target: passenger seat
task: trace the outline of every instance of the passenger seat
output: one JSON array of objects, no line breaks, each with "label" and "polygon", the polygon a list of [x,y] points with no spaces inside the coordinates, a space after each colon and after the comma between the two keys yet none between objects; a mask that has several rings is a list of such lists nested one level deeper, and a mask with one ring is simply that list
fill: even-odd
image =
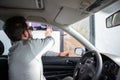
[{"label": "passenger seat", "polygon": [[2,55],[4,51],[4,46],[1,40],[0,42],[0,80],[8,80],[8,59],[7,55]]}]

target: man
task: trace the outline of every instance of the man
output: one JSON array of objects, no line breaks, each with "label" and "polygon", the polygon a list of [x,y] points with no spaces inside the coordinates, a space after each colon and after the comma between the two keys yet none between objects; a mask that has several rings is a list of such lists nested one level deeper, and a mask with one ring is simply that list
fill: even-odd
[{"label": "man", "polygon": [[44,76],[43,75],[43,67],[41,59],[41,56],[47,52],[54,44],[54,40],[51,36],[52,31],[51,29],[47,29],[45,34],[46,36],[46,38],[42,39],[33,39],[32,36],[31,30],[29,30],[29,28],[26,23],[26,19],[24,17],[20,16],[14,16],[16,17],[12,17],[8,19],[5,23],[4,30],[7,35],[10,39],[12,43],[12,47],[9,50],[8,58],[9,70],[9,80],[45,80]]}]

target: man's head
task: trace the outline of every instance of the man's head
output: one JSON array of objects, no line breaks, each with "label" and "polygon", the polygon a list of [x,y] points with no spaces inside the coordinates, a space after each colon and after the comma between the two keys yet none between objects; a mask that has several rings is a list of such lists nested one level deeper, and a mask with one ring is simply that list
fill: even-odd
[{"label": "man's head", "polygon": [[4,29],[5,32],[12,42],[22,40],[26,40],[31,37],[32,37],[31,33],[26,23],[26,19],[24,17],[20,16],[15,16],[10,18],[5,22]]}]

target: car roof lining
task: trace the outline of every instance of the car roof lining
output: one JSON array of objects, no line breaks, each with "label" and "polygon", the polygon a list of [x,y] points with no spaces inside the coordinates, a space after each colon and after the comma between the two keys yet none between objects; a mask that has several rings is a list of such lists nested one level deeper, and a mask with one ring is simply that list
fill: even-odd
[{"label": "car roof lining", "polygon": [[[15,0],[0,0],[0,13],[1,17],[3,17],[5,19],[9,17],[17,15],[21,15],[27,17],[33,16],[31,17],[35,16],[35,17],[37,16],[38,18],[34,18],[34,20],[37,19],[37,20],[41,20],[42,19],[38,19],[39,18],[45,18],[43,19],[47,21],[46,22],[57,24],[64,25],[68,25],[72,24],[77,21],[82,20],[82,19],[87,17],[87,16],[91,15],[107,6],[108,5],[118,0],[108,0],[110,1],[106,0],[19,0],[21,1]],[[42,8],[36,7],[38,6],[37,1],[40,1],[43,6]],[[62,10],[61,8],[62,6]]]}]

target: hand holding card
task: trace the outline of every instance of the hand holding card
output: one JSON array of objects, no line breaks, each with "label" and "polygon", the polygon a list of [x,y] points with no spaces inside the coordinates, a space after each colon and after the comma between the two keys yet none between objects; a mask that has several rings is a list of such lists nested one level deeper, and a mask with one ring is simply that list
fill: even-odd
[{"label": "hand holding card", "polygon": [[45,36],[51,36],[52,35],[52,31],[53,31],[51,27],[48,27],[45,32]]}]

